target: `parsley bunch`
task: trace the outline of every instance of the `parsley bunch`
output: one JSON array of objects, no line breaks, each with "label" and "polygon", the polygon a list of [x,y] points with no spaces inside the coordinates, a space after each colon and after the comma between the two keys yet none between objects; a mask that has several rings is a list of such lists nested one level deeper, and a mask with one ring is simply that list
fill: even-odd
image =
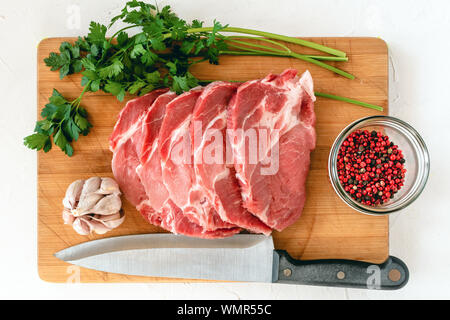
[{"label": "parsley bunch", "polygon": [[[87,92],[103,91],[112,94],[121,102],[127,93],[133,95],[143,95],[157,88],[166,87],[177,93],[181,93],[199,85],[199,80],[189,72],[190,66],[203,61],[218,65],[220,54],[257,55],[266,55],[292,57],[313,63],[350,79],[355,78],[344,71],[327,64],[322,61],[348,61],[344,52],[304,40],[255,30],[230,27],[215,21],[212,27],[204,27],[202,22],[195,20],[189,24],[172,12],[170,6],[166,6],[159,10],[156,6],[141,1],[133,0],[126,3],[120,14],[112,18],[111,23],[107,26],[91,21],[88,36],[80,37],[72,44],[64,41],[59,48],[59,53],[52,52],[44,61],[53,72],[58,70],[61,79],[69,75],[81,73],[83,90],[78,98],[69,103],[56,89],[41,114],[43,120],[38,121],[33,134],[24,139],[24,144],[29,148],[48,152],[54,143],[69,156],[73,155],[72,141],[76,141],[80,134],[86,135],[92,126],[89,122],[87,111],[80,106],[83,95]],[[286,42],[308,47],[330,54],[330,56],[304,55],[292,51],[279,41]],[[129,25],[107,38],[107,31],[119,20]],[[248,36],[225,36],[226,31],[259,37],[260,44],[248,40],[256,38]],[[139,28],[138,32],[131,36],[124,31],[133,28]]]},{"label": "parsley bunch", "polygon": [[56,145],[69,156],[73,156],[73,149],[70,142],[78,140],[80,134],[87,135],[92,126],[87,118],[87,111],[80,106],[81,96],[73,101],[69,103],[55,88],[52,95],[49,99],[49,103],[42,109],[41,115],[44,119],[36,122],[35,133],[24,138],[24,144],[32,149],[48,151],[52,148],[51,136],[53,135],[54,144]]}]

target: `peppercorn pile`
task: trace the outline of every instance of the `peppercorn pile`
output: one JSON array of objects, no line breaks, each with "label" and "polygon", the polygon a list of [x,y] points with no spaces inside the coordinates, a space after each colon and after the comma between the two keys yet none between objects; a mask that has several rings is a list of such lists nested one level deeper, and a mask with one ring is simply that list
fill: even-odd
[{"label": "peppercorn pile", "polygon": [[394,143],[390,141],[388,136],[382,134],[381,132],[364,130],[356,130],[350,134],[340,147],[337,162],[337,166],[340,182],[346,192],[355,200],[365,205],[374,206],[380,205],[392,199],[404,184],[406,170],[404,167],[405,159],[400,149]]}]

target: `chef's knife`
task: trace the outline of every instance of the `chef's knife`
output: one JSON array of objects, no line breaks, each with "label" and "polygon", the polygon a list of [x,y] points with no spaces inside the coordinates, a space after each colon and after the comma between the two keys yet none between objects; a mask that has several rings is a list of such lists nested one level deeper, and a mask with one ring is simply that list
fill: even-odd
[{"label": "chef's knife", "polygon": [[375,289],[399,289],[407,283],[409,276],[408,268],[400,259],[390,256],[383,264],[372,264],[358,261],[333,259],[321,260],[294,260],[285,250],[275,250],[272,237],[262,235],[240,234],[229,238],[208,240],[169,234],[143,234],[106,238],[82,243],[57,252],[55,256],[63,261],[83,267],[101,271],[130,275],[177,278],[256,282],[265,282]]}]

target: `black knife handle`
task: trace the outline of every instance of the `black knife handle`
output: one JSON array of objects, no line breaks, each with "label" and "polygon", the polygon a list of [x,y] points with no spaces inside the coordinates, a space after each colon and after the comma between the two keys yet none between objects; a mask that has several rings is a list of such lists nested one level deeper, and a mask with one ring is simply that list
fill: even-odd
[{"label": "black knife handle", "polygon": [[311,261],[293,259],[285,250],[274,250],[274,267],[273,282],[282,283],[311,285],[353,288],[371,289],[394,290],[402,288],[408,282],[409,276],[409,272],[407,266],[398,258],[391,256],[382,264],[373,264],[359,261],[336,259],[310,260]]}]

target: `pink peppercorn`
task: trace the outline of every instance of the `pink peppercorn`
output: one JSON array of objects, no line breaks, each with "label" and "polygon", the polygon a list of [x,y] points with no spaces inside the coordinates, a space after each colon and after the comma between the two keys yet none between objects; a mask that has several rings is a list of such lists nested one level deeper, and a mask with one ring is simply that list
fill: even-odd
[{"label": "pink peppercorn", "polygon": [[364,130],[365,131],[357,130],[350,134],[340,147],[337,162],[337,167],[339,174],[339,180],[345,191],[356,201],[366,205],[373,206],[381,205],[393,198],[403,185],[406,171],[404,167],[405,160],[402,152],[387,136],[380,132]]}]

